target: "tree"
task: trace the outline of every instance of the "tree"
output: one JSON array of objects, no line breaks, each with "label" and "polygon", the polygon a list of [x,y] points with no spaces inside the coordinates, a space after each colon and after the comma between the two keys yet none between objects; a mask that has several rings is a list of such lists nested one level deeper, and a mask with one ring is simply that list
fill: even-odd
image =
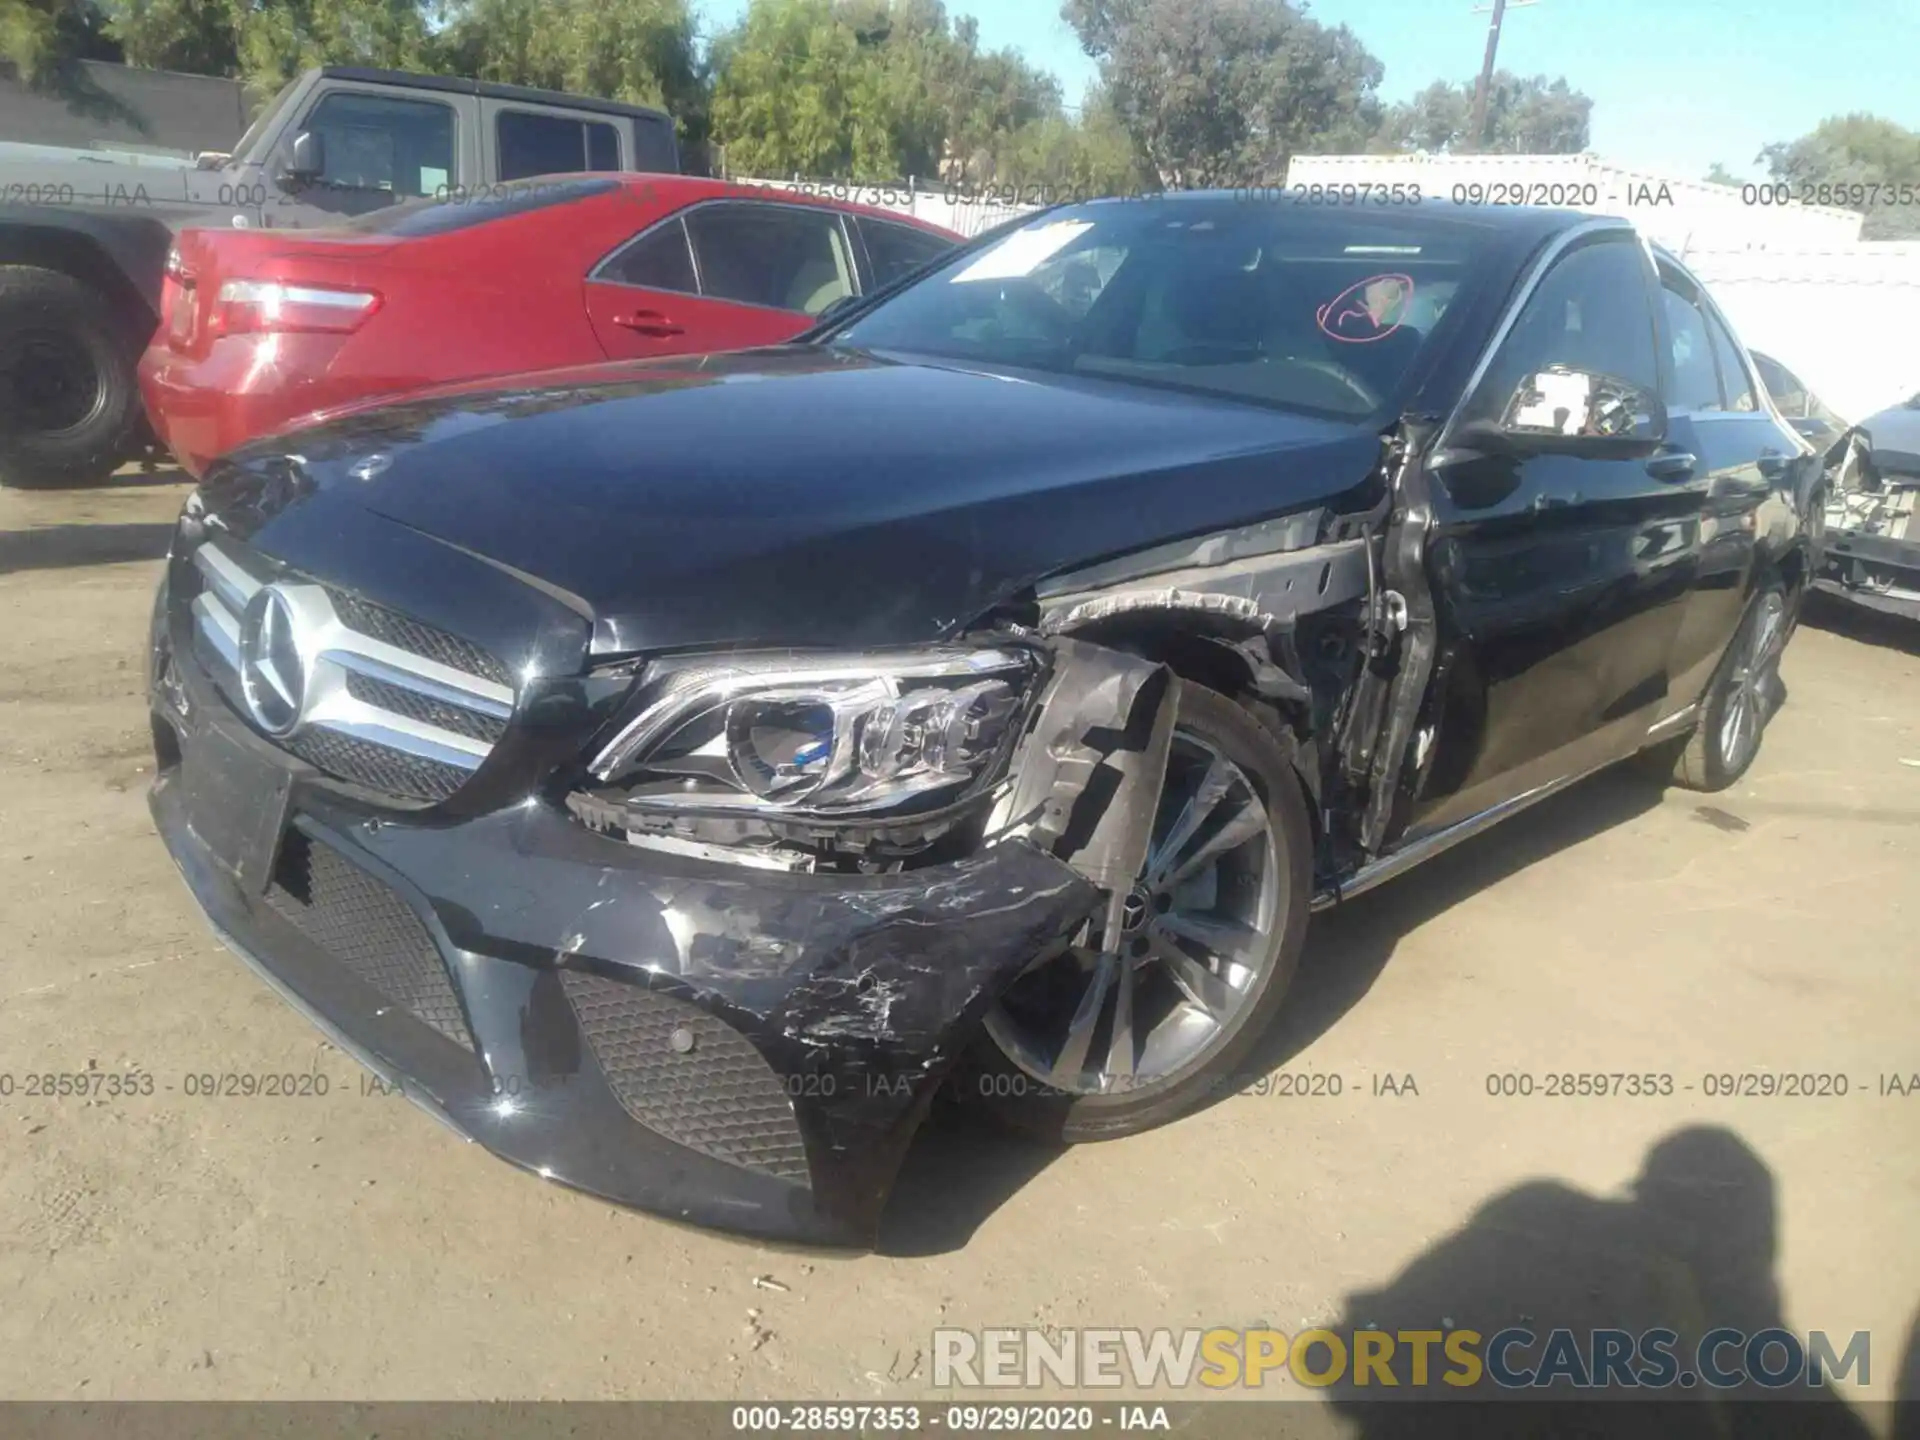
[{"label": "tree", "polygon": [[70,85],[74,62],[86,59],[119,59],[118,47],[105,32],[102,13],[88,0],[0,0],[0,62],[12,67],[15,73],[30,86],[60,91]]},{"label": "tree", "polygon": [[[1766,163],[1773,180],[1791,185],[1793,198],[1802,199],[1809,188],[1817,200],[1824,186],[1832,197],[1826,202],[1865,212],[1862,238],[1878,240],[1920,238],[1920,139],[1920,134],[1882,118],[1863,113],[1825,119],[1812,132],[1794,141],[1767,145],[1757,159]],[[1899,187],[1908,187],[1904,203],[1900,202]]]},{"label": "tree", "polygon": [[707,126],[707,78],[697,55],[694,21],[686,0],[454,0],[428,57],[431,68],[487,80],[591,95],[665,108],[675,116],[686,156],[697,164],[703,155]]},{"label": "tree", "polygon": [[110,10],[106,28],[121,47],[127,64],[199,74],[233,77],[240,73],[239,8],[230,0],[119,0]]},{"label": "tree", "polygon": [[1450,153],[1569,154],[1588,148],[1592,98],[1572,89],[1564,78],[1518,77],[1507,71],[1496,71],[1489,86],[1485,143],[1475,146],[1469,133],[1475,82],[1435,82],[1410,100],[1389,108],[1377,138],[1378,149]]},{"label": "tree", "polygon": [[1377,87],[1383,67],[1346,27],[1325,27],[1285,0],[1067,0],[1061,12],[1099,68],[1114,109],[1148,171],[1172,188],[1271,182],[1282,178],[1291,155],[1304,148],[1357,149],[1378,125]]},{"label": "tree", "polygon": [[1735,175],[1721,162],[1716,161],[1711,164],[1708,174],[1704,177],[1705,183],[1733,186],[1744,184],[1739,177]]}]

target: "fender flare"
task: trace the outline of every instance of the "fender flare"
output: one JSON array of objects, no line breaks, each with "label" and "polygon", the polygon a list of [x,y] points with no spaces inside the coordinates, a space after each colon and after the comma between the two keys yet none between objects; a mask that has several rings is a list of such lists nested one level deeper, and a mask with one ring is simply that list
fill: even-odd
[{"label": "fender flare", "polygon": [[66,273],[108,293],[120,304],[143,304],[155,324],[158,320],[167,258],[173,242],[173,229],[149,215],[105,213],[13,203],[0,205],[0,263],[27,264]]}]

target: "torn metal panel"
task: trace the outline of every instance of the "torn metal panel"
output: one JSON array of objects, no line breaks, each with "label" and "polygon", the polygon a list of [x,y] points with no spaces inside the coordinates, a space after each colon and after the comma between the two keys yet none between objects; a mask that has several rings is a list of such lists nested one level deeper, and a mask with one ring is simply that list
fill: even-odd
[{"label": "torn metal panel", "polygon": [[1163,781],[1171,730],[1178,706],[1179,681],[1165,665],[1118,650],[1064,637],[1054,640],[1055,668],[1016,759],[1009,787],[989,823],[989,843],[1020,835],[1066,863],[1104,889],[1130,886],[1145,858],[1144,841],[1137,836],[1142,809],[1148,824]]},{"label": "torn metal panel", "polygon": [[1036,588],[1043,602],[1059,595],[1095,590],[1177,570],[1215,567],[1237,560],[1300,550],[1316,544],[1324,532],[1328,511],[1317,509],[1191,539],[1147,548],[1116,559],[1058,576]]},{"label": "torn metal panel", "polygon": [[1223,618],[1265,631],[1292,623],[1300,615],[1359,599],[1367,593],[1367,541],[1363,538],[1331,543],[1297,551],[1257,555],[1154,573],[1151,584],[1122,580],[1090,587],[1079,576],[1067,577],[1074,585],[1042,596],[1041,630],[1048,634],[1071,633],[1103,619],[1135,611],[1166,610]]}]

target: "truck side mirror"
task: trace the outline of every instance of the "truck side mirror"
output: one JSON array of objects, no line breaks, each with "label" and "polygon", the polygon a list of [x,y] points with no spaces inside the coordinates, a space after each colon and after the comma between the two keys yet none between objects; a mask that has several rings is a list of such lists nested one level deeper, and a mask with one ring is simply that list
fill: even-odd
[{"label": "truck side mirror", "polygon": [[289,160],[283,172],[283,178],[304,183],[316,181],[324,176],[326,169],[324,137],[318,133],[302,130],[291,140]]}]

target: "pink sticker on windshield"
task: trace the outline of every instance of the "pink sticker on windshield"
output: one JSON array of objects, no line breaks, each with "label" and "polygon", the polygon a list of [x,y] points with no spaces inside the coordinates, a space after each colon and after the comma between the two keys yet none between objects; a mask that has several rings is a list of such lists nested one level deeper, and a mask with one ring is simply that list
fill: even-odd
[{"label": "pink sticker on windshield", "polygon": [[1315,312],[1319,328],[1332,339],[1346,343],[1371,343],[1393,333],[1404,321],[1414,290],[1414,281],[1405,274],[1381,274],[1357,281]]}]

